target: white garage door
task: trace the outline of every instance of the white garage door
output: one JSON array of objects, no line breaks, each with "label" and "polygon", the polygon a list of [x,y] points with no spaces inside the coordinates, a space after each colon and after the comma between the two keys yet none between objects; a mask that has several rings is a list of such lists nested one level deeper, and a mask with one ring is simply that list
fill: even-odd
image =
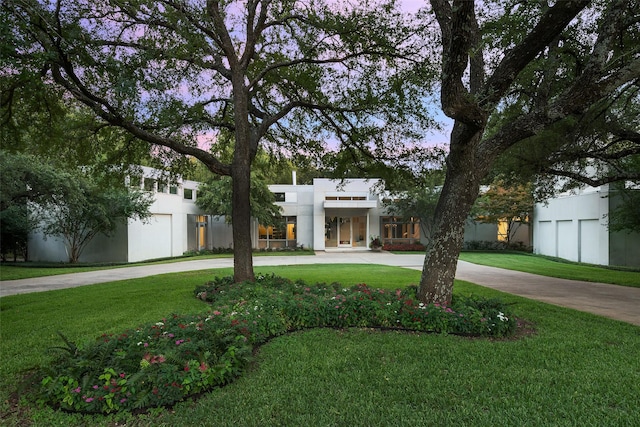
[{"label": "white garage door", "polygon": [[145,223],[137,221],[129,226],[129,261],[131,262],[159,258],[172,256],[172,215],[168,214],[155,214]]},{"label": "white garage door", "polygon": [[550,256],[556,256],[556,240],[555,231],[553,227],[553,223],[550,221],[540,221],[538,224],[538,228],[536,236],[537,253]]},{"label": "white garage door", "polygon": [[566,221],[557,221],[557,256],[561,258],[573,261],[578,261],[577,246],[577,237],[572,220]]},{"label": "white garage door", "polygon": [[598,246],[600,226],[599,220],[596,219],[592,220],[580,220],[580,261],[586,263],[599,264],[599,246]]}]

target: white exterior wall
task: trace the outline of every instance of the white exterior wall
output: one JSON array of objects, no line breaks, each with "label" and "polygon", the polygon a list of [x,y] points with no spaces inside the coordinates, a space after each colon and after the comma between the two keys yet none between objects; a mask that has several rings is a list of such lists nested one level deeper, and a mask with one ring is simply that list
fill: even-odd
[{"label": "white exterior wall", "polygon": [[577,194],[568,194],[548,201],[548,204],[536,204],[534,208],[534,224],[533,231],[534,253],[562,258],[573,261],[605,265],[609,265],[609,234],[606,221],[606,215],[609,210],[608,189],[605,187],[597,189],[590,188]]},{"label": "white exterior wall", "polygon": [[313,231],[313,185],[270,185],[269,188],[273,193],[285,193],[285,201],[275,203],[282,208],[281,214],[284,216],[296,216],[296,235],[297,245],[306,248],[314,248]]},{"label": "white exterior wall", "polygon": [[[282,208],[282,216],[296,216],[296,245],[317,250],[326,250],[325,220],[327,216],[347,218],[359,217],[361,221],[366,221],[366,231],[352,228],[351,244],[337,245],[341,248],[368,249],[371,236],[381,235],[381,217],[387,215],[378,197],[373,191],[379,179],[350,179],[346,180],[314,179],[313,185],[269,185],[270,190],[275,193],[285,193],[284,201],[276,203]],[[155,199],[150,209],[152,216],[147,222],[132,220],[122,227],[113,238],[98,236],[86,249],[81,258],[81,262],[132,262],[165,257],[178,256],[193,248],[197,230],[194,215],[204,215],[195,205],[198,183],[191,181],[178,182],[177,194],[170,194],[169,188],[159,193],[157,183],[153,190]],[[30,244],[30,259],[46,261],[68,261],[63,243],[54,238],[43,240],[41,235],[33,235]],[[232,227],[220,216],[209,216],[207,224],[206,248],[233,248]],[[497,240],[496,225],[468,223],[465,232],[465,240]],[[253,247],[258,248],[258,222],[253,220],[251,234]],[[184,199],[184,189],[193,190],[193,199]],[[153,177],[154,170],[143,167],[145,177]],[[584,222],[583,230],[593,230],[593,224]],[[593,259],[593,251],[585,251],[583,256]],[[553,249],[557,254],[558,244],[554,243]],[[542,245],[542,250],[548,250],[551,246]],[[342,196],[355,199],[341,200]],[[567,248],[567,256],[572,256]],[[561,211],[567,210],[560,206]]]},{"label": "white exterior wall", "polygon": [[[193,181],[184,180],[179,183],[177,194],[169,194],[168,189],[163,193],[155,192],[154,196],[155,200],[150,209],[152,216],[146,221],[130,220],[128,226],[128,261],[133,262],[158,258],[179,256],[188,250],[188,233],[196,233],[195,227],[188,228],[188,215],[202,215],[200,209],[195,205],[198,183]],[[184,199],[184,189],[192,190],[193,199]]]},{"label": "white exterior wall", "polygon": [[[177,194],[170,194],[167,187],[164,193],[156,193],[158,186],[154,188],[154,201],[150,207],[151,216],[147,221],[131,220],[121,226],[112,238],[99,234],[90,242],[80,256],[79,262],[133,262],[164,257],[179,256],[188,250],[188,232],[196,233],[196,229],[188,230],[188,215],[201,215],[202,213],[195,204],[198,182],[184,180],[179,182]],[[57,237],[45,237],[37,231],[29,237],[29,261],[68,262],[68,256],[63,240]],[[154,177],[154,170],[143,166],[144,177]],[[184,199],[184,188],[193,190],[193,199]]]},{"label": "white exterior wall", "polygon": [[[367,216],[367,234],[365,247],[369,248],[369,241],[370,235],[380,235],[380,217],[383,213],[378,202],[378,196],[372,193],[372,188],[380,181],[376,179],[348,179],[344,181],[328,179],[313,179],[313,209],[314,243],[314,250],[325,250],[325,216],[336,214],[344,216]],[[331,201],[325,209],[326,196],[366,196],[368,200],[358,201]]]}]

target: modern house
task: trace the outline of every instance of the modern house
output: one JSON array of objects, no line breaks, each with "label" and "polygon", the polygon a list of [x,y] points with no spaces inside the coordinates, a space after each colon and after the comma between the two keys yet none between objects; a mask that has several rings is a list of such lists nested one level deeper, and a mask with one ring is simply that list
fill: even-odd
[{"label": "modern house", "polygon": [[[378,235],[384,243],[408,243],[425,242],[418,219],[407,222],[388,214],[375,190],[378,179],[350,179],[346,180],[316,179],[309,185],[297,185],[294,172],[291,184],[269,185],[282,209],[282,219],[277,226],[265,226],[254,221],[252,225],[252,246],[256,249],[302,247],[322,251],[347,251],[368,250],[371,238]],[[198,182],[181,180],[174,185],[168,185],[154,175],[154,169],[144,168],[144,178],[129,184],[154,193],[155,201],[150,209],[153,216],[147,221],[130,220],[120,228],[114,237],[97,236],[80,256],[80,262],[129,262],[182,255],[186,251],[233,247],[231,227],[221,216],[208,215],[196,206],[195,201],[198,196]],[[68,259],[63,242],[55,238],[45,238],[36,232],[29,241],[29,259],[33,261],[64,261]],[[495,241],[500,238],[497,225],[470,222],[465,233],[465,241]]]},{"label": "modern house", "polygon": [[600,187],[585,187],[578,190],[564,193],[544,203],[536,204],[534,210],[533,241],[534,253],[562,258],[572,261],[602,265],[610,265],[640,267],[640,233],[613,232],[608,229],[608,214],[617,201],[616,193],[608,184]]},{"label": "modern house", "polygon": [[[197,196],[198,183],[194,181],[182,180],[170,185],[156,175],[154,169],[142,167],[143,177],[129,184],[154,193],[154,202],[150,208],[151,216],[147,221],[131,220],[119,227],[113,238],[99,234],[89,243],[81,255],[80,262],[134,262],[144,260],[182,255],[185,251],[212,248],[212,242],[209,227],[210,218],[202,214],[194,203]],[[60,238],[43,236],[39,231],[30,236],[28,245],[28,260],[35,261],[66,262],[68,257],[64,243]]]}]

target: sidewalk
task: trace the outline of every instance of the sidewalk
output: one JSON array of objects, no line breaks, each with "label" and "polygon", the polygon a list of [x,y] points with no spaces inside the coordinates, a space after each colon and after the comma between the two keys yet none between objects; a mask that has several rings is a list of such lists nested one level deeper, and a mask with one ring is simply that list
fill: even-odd
[{"label": "sidewalk", "polygon": [[[634,324],[640,326],[640,288],[625,287],[607,284],[567,280],[478,265],[459,261],[455,278],[524,297],[587,312]],[[168,273],[202,270],[233,266],[233,258],[214,259],[178,262],[174,263],[120,268],[19,280],[0,282],[0,297],[18,294],[54,290]],[[298,265],[309,264],[380,264],[421,270],[424,259],[424,254],[408,255],[396,255],[388,253],[360,252],[353,253],[343,252],[319,252],[314,256],[274,256],[254,257],[254,266]]]}]

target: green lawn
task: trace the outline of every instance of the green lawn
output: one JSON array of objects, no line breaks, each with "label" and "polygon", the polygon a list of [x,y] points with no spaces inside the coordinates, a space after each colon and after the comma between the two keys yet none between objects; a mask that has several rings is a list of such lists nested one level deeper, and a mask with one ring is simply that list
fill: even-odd
[{"label": "green lawn", "polygon": [[482,265],[503,268],[553,277],[594,282],[616,284],[625,286],[640,287],[640,271],[619,270],[575,263],[559,261],[539,256],[528,254],[491,252],[462,252],[459,259]]},{"label": "green lawn", "polygon": [[[138,263],[109,264],[97,265],[71,265],[67,263],[19,263],[15,264],[9,263],[0,265],[0,281],[5,280],[13,280],[47,276],[109,269],[118,268],[179,262],[218,258],[232,258],[232,254],[208,254],[204,255],[199,255],[178,257]],[[256,252],[253,256],[291,256],[314,255],[314,252],[310,250],[303,251],[281,252]]]},{"label": "green lawn", "polygon": [[[445,425],[478,426],[526,426],[640,425],[640,402],[638,397],[640,340],[639,327],[494,291],[463,282],[456,282],[455,293],[501,296],[513,304],[518,316],[534,323],[538,333],[517,340],[501,341],[450,336],[351,329],[347,330],[318,329],[300,332],[277,338],[260,348],[249,371],[235,382],[195,400],[178,404],[172,409],[137,417],[82,416],[22,405],[18,414],[9,412],[7,398],[24,371],[47,362],[49,346],[60,344],[55,331],[60,330],[76,341],[91,340],[103,333],[117,332],[144,322],[156,321],[173,312],[187,313],[206,310],[208,306],[192,297],[193,288],[216,274],[229,275],[230,269],[174,274],[32,294],[9,296],[0,299],[0,420],[2,425],[65,426],[154,426],[269,426],[273,425],[292,426],[412,426]],[[291,267],[263,267],[255,271],[324,282],[342,281],[346,285],[363,282],[373,286],[395,288],[419,281],[420,272],[391,267],[362,265],[307,265]]]}]

